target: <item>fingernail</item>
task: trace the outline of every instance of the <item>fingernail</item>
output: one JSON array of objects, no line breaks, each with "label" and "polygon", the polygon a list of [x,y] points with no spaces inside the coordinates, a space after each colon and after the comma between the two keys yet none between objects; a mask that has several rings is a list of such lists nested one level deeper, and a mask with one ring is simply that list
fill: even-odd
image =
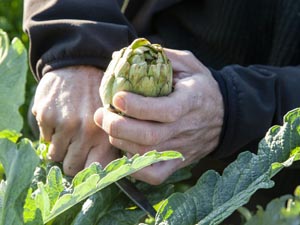
[{"label": "fingernail", "polygon": [[95,122],[97,126],[102,127],[103,113],[103,108],[99,108],[98,111],[97,109],[94,115],[94,122]]},{"label": "fingernail", "polygon": [[113,105],[118,109],[121,111],[125,112],[126,110],[126,104],[124,98],[121,96],[117,96],[115,97],[114,97],[113,101]]}]

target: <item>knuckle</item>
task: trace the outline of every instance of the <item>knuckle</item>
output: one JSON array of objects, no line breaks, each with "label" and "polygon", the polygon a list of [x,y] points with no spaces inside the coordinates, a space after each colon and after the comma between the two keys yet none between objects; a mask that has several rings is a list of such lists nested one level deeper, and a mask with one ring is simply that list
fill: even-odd
[{"label": "knuckle", "polygon": [[55,117],[53,113],[48,111],[44,109],[40,109],[42,110],[37,111],[36,115],[36,119],[40,122],[38,123],[47,124],[51,124],[55,121]]},{"label": "knuckle", "polygon": [[160,142],[160,138],[161,138],[157,131],[151,129],[144,132],[144,136],[143,138],[146,146],[147,145],[158,145]]},{"label": "knuckle", "polygon": [[188,50],[184,50],[184,53],[187,55],[193,55],[193,53],[192,52]]},{"label": "knuckle", "polygon": [[177,104],[173,106],[171,111],[170,109],[169,112],[165,114],[165,115],[166,122],[173,122],[177,121],[181,116],[182,114],[182,109],[181,105]]},{"label": "knuckle", "polygon": [[123,146],[122,142],[118,139],[114,138],[110,136],[109,135],[109,140],[110,144],[118,148],[124,149],[123,148],[122,146]]},{"label": "knuckle", "polygon": [[57,162],[62,162],[64,158],[64,155],[62,154],[58,154],[52,147],[52,150],[49,150],[48,155],[47,153],[47,157],[52,161]]},{"label": "knuckle", "polygon": [[31,112],[35,117],[37,114],[37,110],[34,104],[33,107],[31,108]]},{"label": "knuckle", "polygon": [[109,124],[108,129],[107,131],[109,135],[115,137],[119,137],[120,131],[120,125],[119,127],[120,123],[118,121],[114,120],[112,120]]}]

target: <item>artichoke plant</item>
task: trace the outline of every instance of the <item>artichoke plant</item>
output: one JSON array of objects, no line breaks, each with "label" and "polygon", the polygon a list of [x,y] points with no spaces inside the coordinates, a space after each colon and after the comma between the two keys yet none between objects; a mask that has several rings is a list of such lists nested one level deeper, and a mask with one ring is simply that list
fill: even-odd
[{"label": "artichoke plant", "polygon": [[112,104],[112,99],[115,93],[122,91],[127,91],[142,95],[144,96],[155,97],[168,95],[172,90],[172,67],[170,62],[163,50],[163,48],[158,44],[152,44],[147,40],[143,38],[139,38],[134,40],[131,45],[113,53],[111,62],[109,64],[107,69],[104,74],[100,88],[100,96],[104,107],[115,111],[115,109]]}]

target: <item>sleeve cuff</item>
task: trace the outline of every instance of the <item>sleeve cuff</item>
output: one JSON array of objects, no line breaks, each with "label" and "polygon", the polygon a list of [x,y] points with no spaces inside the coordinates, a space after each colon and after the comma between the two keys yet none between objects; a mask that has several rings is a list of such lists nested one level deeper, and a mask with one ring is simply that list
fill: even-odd
[{"label": "sleeve cuff", "polygon": [[218,145],[214,152],[210,154],[210,157],[215,158],[222,158],[223,155],[226,150],[223,146],[224,146],[224,139],[226,132],[227,128],[228,116],[228,95],[227,91],[226,84],[225,80],[223,79],[220,71],[217,71],[211,68],[209,68],[214,78],[217,82],[219,86],[223,99],[224,107],[224,111],[223,124],[219,141]]}]

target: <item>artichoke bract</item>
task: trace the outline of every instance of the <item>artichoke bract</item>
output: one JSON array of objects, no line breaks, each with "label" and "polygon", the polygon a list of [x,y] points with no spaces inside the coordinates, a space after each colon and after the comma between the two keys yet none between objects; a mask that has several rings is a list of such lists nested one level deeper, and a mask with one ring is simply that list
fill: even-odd
[{"label": "artichoke bract", "polygon": [[104,74],[100,88],[100,96],[104,107],[115,111],[115,109],[112,104],[112,99],[115,93],[122,91],[128,91],[145,96],[152,97],[165,96],[172,92],[172,81],[173,73],[171,64],[162,47],[158,44],[152,44],[147,40],[143,38],[139,38],[134,40],[131,45],[113,53],[111,62],[109,64],[107,69]]}]

